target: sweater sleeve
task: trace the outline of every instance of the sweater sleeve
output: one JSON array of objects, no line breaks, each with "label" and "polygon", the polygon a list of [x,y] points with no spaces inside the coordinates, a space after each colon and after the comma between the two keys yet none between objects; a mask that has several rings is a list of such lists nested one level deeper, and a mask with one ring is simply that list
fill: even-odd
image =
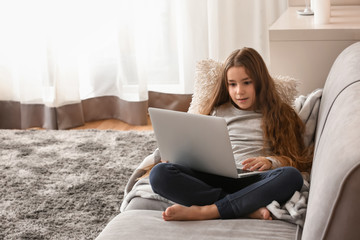
[{"label": "sweater sleeve", "polygon": [[281,167],[281,166],[280,162],[276,159],[274,158],[276,157],[266,157],[267,160],[268,158],[269,162],[270,160],[272,164],[272,168],[275,169],[276,168]]}]

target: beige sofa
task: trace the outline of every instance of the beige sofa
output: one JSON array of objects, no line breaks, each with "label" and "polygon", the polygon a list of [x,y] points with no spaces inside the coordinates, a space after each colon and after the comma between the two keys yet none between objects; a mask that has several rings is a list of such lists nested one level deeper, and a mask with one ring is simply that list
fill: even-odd
[{"label": "beige sofa", "polygon": [[330,239],[360,239],[360,207],[359,203],[360,195],[360,42],[350,46],[339,55],[331,69],[323,91],[317,123],[315,139],[315,151],[313,167],[311,174],[310,189],[305,223],[303,228],[289,222],[278,220],[269,221],[249,219],[218,220],[187,222],[164,222],[161,217],[161,210],[168,206],[164,202],[154,208],[151,200],[140,199],[132,205],[131,210],[124,211],[108,223],[97,239],[208,239],[303,239],[307,240]]}]

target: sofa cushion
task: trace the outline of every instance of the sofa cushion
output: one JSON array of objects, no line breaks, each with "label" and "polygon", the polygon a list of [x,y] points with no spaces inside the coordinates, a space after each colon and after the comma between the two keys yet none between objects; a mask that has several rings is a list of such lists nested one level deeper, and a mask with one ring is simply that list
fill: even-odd
[{"label": "sofa cushion", "polygon": [[300,239],[300,229],[296,225],[289,223],[275,220],[271,221],[248,219],[226,220],[190,221],[173,221],[167,222],[162,219],[161,215],[161,211],[141,210],[133,210],[124,212],[116,216],[105,228],[98,237],[97,240],[128,239],[177,239],[194,239],[198,240],[205,239],[264,239],[268,240],[272,239],[277,240]]}]

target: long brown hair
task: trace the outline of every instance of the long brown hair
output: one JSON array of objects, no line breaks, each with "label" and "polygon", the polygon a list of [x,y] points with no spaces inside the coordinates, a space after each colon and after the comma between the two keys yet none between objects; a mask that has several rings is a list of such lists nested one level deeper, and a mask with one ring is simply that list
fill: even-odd
[{"label": "long brown hair", "polygon": [[255,89],[256,97],[254,105],[254,111],[262,113],[262,125],[264,140],[264,145],[269,144],[271,151],[277,158],[283,166],[293,166],[297,168],[301,171],[309,171],[311,166],[312,156],[312,150],[304,145],[303,135],[305,130],[304,124],[298,116],[294,109],[283,101],[278,94],[275,88],[274,80],[269,73],[265,63],[259,53],[255,50],[251,48],[243,48],[234,51],[228,58],[225,63],[221,81],[217,82],[213,92],[214,96],[207,108],[203,110],[202,114],[209,114],[214,108],[232,100],[231,99],[228,90],[228,86],[227,71],[232,67],[244,67],[246,72],[253,81]]}]

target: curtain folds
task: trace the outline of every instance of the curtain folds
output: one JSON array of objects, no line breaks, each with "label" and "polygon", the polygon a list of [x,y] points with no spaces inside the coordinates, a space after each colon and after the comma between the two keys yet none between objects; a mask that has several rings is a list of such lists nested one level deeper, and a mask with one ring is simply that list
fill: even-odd
[{"label": "curtain folds", "polygon": [[187,111],[191,101],[192,94],[171,94],[149,91],[149,99],[145,101],[133,101],[135,102],[126,101],[114,96],[104,96],[83,100],[79,103],[69,104],[59,107],[48,107],[43,104],[24,104],[14,101],[0,101],[0,129],[26,129],[36,127],[41,127],[47,129],[67,129],[84,125],[84,123],[103,119],[117,119],[136,125],[146,125],[148,122],[147,111],[148,107],[153,107],[177,110],[180,111]]},{"label": "curtain folds", "polygon": [[268,37],[268,28],[287,7],[287,0],[171,0],[110,0],[96,1],[74,0],[15,0],[0,2],[0,100],[0,128],[11,128],[24,129],[34,127],[41,127],[49,129],[66,129],[82,125],[89,121],[111,118],[119,119],[134,125],[147,124],[147,108],[151,106],[186,111],[190,103],[193,90],[196,62],[208,58],[223,61],[234,49],[248,46],[257,49],[267,62],[269,58]]}]

